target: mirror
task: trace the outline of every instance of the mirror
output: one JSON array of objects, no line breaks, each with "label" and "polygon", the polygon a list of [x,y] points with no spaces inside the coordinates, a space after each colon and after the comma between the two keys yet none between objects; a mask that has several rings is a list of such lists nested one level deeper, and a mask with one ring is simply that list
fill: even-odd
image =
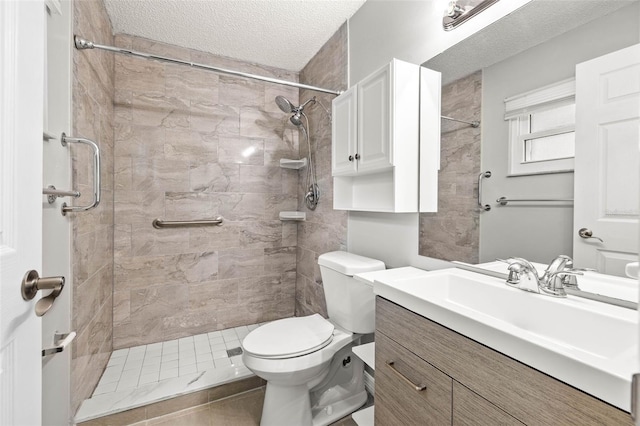
[{"label": "mirror", "polygon": [[[638,1],[534,1],[428,61],[423,66],[443,72],[442,115],[466,121],[481,120],[479,129],[454,121],[442,120],[441,155],[438,213],[420,213],[419,255],[438,259],[480,263],[511,256],[520,256],[536,262],[547,263],[559,254],[573,255],[574,213],[573,203],[568,201],[516,203],[501,206],[496,200],[501,197],[560,200],[573,199],[574,173],[568,172],[507,177],[509,125],[505,118],[505,98],[517,95],[574,77],[575,65],[640,42],[640,10]],[[483,203],[491,205],[491,210],[483,211],[478,208],[478,178],[480,173],[488,170],[493,174],[482,181]]]}]

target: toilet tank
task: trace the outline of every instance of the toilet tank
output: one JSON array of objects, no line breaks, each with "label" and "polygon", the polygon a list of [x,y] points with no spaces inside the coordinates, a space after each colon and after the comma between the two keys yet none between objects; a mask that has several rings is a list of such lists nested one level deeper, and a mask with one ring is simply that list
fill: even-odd
[{"label": "toilet tank", "polygon": [[355,333],[373,333],[375,328],[375,298],[372,285],[353,279],[354,274],[385,269],[384,262],[342,251],[336,251],[319,255],[318,262],[321,273],[329,319],[337,325],[346,330]]}]

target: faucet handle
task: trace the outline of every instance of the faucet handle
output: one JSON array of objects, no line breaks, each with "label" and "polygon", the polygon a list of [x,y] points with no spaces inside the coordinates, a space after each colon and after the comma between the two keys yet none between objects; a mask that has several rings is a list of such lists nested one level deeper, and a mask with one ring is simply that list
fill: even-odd
[{"label": "faucet handle", "polygon": [[558,297],[566,297],[565,287],[576,289],[578,289],[577,282],[574,278],[573,283],[570,278],[584,274],[579,271],[562,270],[551,273],[541,287],[542,290],[547,294]]},{"label": "faucet handle", "polygon": [[539,293],[539,285],[540,283],[538,274],[536,269],[528,260],[521,258],[508,258],[509,265],[508,268],[509,272],[507,284],[518,288],[524,290]]}]

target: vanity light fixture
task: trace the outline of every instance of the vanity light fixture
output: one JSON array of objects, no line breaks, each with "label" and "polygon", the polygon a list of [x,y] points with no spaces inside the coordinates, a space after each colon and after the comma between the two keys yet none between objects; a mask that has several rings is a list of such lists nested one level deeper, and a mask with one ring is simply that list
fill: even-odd
[{"label": "vanity light fixture", "polygon": [[455,28],[495,3],[500,0],[450,0],[444,14],[443,21],[443,27],[445,31],[449,31]]}]

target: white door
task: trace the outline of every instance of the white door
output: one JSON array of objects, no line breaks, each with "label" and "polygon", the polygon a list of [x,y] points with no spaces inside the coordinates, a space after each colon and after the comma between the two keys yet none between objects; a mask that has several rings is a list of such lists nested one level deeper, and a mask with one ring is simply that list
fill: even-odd
[{"label": "white door", "polygon": [[30,269],[41,270],[42,208],[41,204],[42,162],[44,50],[44,4],[40,1],[0,1],[0,104],[0,425],[40,425],[41,418],[41,322],[34,312],[35,299],[29,302],[22,300],[20,287],[23,276]]},{"label": "white door", "polygon": [[595,268],[602,273],[624,276],[624,265],[638,260],[638,225],[640,181],[638,174],[640,159],[638,152],[638,142],[640,134],[640,44],[576,65],[576,129],[575,168],[574,249],[575,266]]}]

